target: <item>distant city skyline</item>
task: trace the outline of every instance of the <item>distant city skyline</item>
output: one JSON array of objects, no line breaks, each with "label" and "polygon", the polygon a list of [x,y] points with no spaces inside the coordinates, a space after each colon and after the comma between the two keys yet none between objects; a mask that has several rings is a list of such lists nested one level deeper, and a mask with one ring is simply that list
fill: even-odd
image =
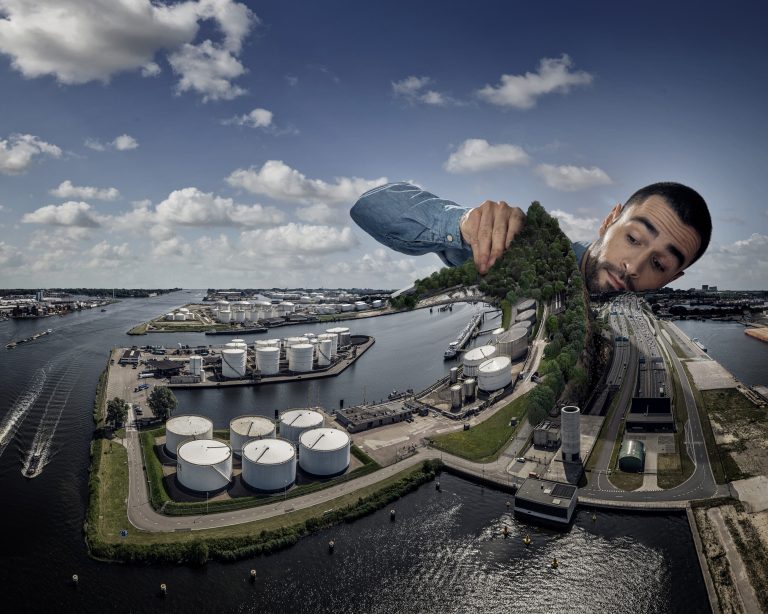
[{"label": "distant city skyline", "polygon": [[707,253],[672,288],[768,289],[767,141],[765,64],[768,46],[762,31],[768,11],[760,2],[733,11],[716,2],[644,3],[639,7],[566,2],[537,6],[503,2],[331,2],[268,3],[207,0],[164,3],[141,0],[0,0],[0,205],[0,285],[4,287],[402,287],[442,266],[436,255],[414,258],[383,248],[353,224],[348,211],[362,191],[388,181],[408,180],[466,207],[501,199],[524,208],[538,199],[573,240],[592,240],[603,217],[640,187],[658,180],[676,180],[696,188],[710,204],[714,223],[713,241]]}]

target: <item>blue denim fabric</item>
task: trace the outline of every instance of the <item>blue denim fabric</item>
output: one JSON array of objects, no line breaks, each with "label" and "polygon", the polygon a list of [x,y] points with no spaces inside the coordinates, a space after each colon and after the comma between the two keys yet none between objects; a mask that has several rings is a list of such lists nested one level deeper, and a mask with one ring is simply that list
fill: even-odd
[{"label": "blue denim fabric", "polygon": [[[471,247],[463,241],[459,226],[460,218],[470,209],[462,207],[451,201],[441,198],[410,184],[401,182],[382,185],[363,194],[351,209],[350,215],[359,226],[379,242],[397,251],[411,255],[435,253],[449,266],[458,266],[472,255]],[[578,242],[572,245],[579,264],[590,243]]]}]

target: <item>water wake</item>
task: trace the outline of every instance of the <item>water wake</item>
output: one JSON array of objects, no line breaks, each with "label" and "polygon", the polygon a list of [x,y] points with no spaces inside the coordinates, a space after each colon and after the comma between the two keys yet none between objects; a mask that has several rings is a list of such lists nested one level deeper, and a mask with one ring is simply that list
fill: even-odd
[{"label": "water wake", "polygon": [[45,366],[36,372],[32,379],[32,383],[28,389],[23,392],[0,422],[0,455],[1,457],[8,445],[15,435],[30,409],[38,398],[44,387],[47,377],[47,372]]}]

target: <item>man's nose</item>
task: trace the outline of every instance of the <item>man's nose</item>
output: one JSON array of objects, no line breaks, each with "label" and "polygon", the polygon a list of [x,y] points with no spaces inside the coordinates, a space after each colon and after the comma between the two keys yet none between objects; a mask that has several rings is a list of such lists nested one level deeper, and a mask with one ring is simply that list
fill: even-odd
[{"label": "man's nose", "polygon": [[623,272],[625,276],[631,278],[636,278],[639,274],[640,266],[634,259],[628,258],[622,262],[623,268]]}]

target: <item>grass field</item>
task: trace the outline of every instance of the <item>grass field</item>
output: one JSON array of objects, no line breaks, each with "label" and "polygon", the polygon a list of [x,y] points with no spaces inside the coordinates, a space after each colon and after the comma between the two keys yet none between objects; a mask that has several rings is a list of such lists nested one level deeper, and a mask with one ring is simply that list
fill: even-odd
[{"label": "grass field", "polygon": [[[530,392],[514,400],[485,421],[465,431],[459,431],[433,437],[431,442],[434,447],[448,453],[476,462],[491,462],[497,459],[504,446],[516,433],[526,413],[528,402],[527,398]],[[511,418],[517,418],[517,426],[510,426]]]}]

